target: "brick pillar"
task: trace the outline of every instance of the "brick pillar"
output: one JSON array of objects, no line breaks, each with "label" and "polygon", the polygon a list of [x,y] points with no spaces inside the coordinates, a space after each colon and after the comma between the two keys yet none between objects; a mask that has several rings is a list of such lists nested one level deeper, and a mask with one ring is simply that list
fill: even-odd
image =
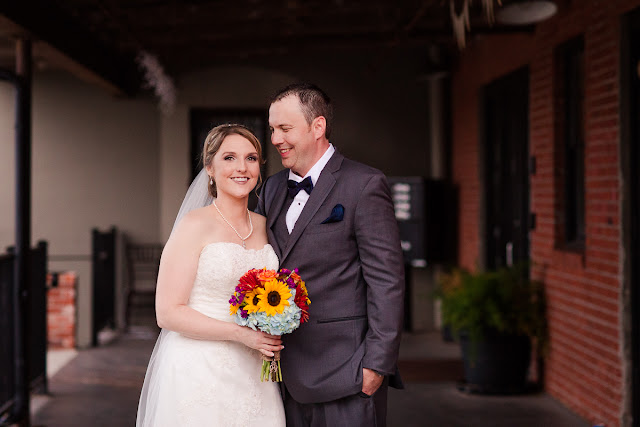
[{"label": "brick pillar", "polygon": [[52,276],[50,273],[47,278],[48,291],[47,296],[47,312],[48,344],[50,349],[74,348],[76,344],[76,314],[77,310],[76,306],[77,292],[77,276],[75,272],[66,272],[58,274],[58,282],[56,287],[51,287],[52,283]]}]

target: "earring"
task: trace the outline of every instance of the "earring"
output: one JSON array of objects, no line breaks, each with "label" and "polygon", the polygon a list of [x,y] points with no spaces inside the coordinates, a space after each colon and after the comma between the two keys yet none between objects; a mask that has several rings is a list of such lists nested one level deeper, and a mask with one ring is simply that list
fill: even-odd
[{"label": "earring", "polygon": [[210,179],[209,184],[212,185],[213,185],[213,180],[211,176],[210,175]]}]

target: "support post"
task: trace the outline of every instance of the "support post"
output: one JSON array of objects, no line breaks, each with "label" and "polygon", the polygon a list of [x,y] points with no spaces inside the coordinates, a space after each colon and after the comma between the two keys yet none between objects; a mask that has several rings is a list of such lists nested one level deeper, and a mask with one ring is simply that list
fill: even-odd
[{"label": "support post", "polygon": [[16,41],[16,122],[15,127],[16,149],[16,222],[14,279],[15,347],[14,357],[15,367],[16,402],[13,413],[13,418],[19,427],[30,427],[29,357],[27,334],[29,330],[29,277],[31,230],[31,90],[32,72],[31,41],[25,38]]}]

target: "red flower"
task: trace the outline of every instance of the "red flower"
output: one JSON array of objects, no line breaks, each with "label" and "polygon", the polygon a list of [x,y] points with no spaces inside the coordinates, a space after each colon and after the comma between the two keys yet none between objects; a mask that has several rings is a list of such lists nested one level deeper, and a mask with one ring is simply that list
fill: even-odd
[{"label": "red flower", "polygon": [[300,324],[304,323],[309,320],[308,305],[308,298],[306,290],[299,283],[296,289],[296,295],[294,299],[295,304],[301,309],[301,315]]},{"label": "red flower", "polygon": [[239,285],[235,288],[242,293],[245,293],[252,290],[257,287],[261,286],[260,280],[259,280],[257,275],[262,270],[252,269],[243,275],[239,280]]},{"label": "red flower", "polygon": [[301,313],[300,324],[306,323],[307,322],[309,318],[309,314],[307,310],[301,310]]}]

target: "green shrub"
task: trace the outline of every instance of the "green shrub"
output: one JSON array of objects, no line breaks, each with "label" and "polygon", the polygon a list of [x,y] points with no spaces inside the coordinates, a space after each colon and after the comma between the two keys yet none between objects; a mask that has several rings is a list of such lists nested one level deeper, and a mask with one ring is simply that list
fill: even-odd
[{"label": "green shrub", "polygon": [[528,270],[525,265],[491,271],[473,272],[457,269],[443,275],[440,279],[436,297],[442,300],[442,323],[449,326],[454,334],[458,336],[462,332],[467,334],[472,342],[477,342],[494,331],[508,335],[526,335],[535,339],[535,344],[540,355],[546,351],[547,335],[544,289],[540,282],[527,279]]}]

